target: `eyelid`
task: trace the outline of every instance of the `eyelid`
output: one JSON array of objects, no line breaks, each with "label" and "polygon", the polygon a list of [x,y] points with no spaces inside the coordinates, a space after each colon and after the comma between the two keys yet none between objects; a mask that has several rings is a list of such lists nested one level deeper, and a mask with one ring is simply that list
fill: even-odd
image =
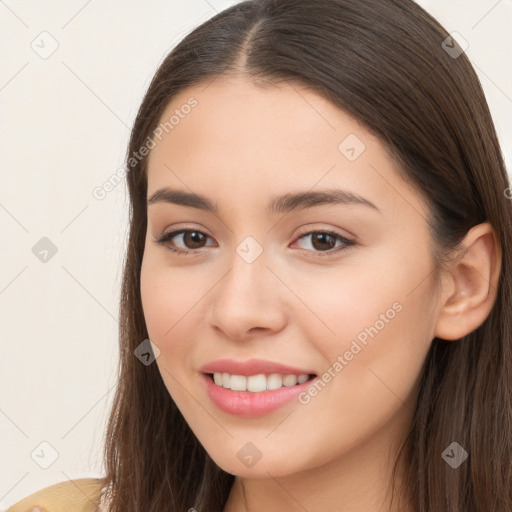
[{"label": "eyelid", "polygon": [[[304,234],[308,234],[312,232],[330,232],[334,233],[342,238],[349,239],[354,242],[358,241],[356,236],[347,230],[343,230],[348,234],[346,235],[342,234],[335,231],[341,228],[323,227],[312,227],[311,224],[305,226],[301,226],[295,234],[295,238],[296,238]],[[160,235],[156,236],[152,235],[154,239],[158,239],[168,234],[186,230],[197,231],[210,237],[213,238],[213,236],[208,234],[207,230],[201,226],[199,228],[195,225],[186,224],[182,225],[178,225],[168,232],[166,232],[166,227],[162,231]]]},{"label": "eyelid", "polygon": [[[168,231],[166,227],[159,235],[153,235],[153,239],[155,240],[157,244],[165,245],[169,243],[163,239],[169,239],[184,233],[193,231],[200,233],[213,240],[213,237],[206,232],[203,228],[197,228],[196,226],[186,225],[179,225],[169,230]],[[189,251],[194,252],[200,251],[200,249],[194,250],[190,249]]]},{"label": "eyelid", "polygon": [[357,242],[357,237],[349,231],[345,230],[346,235],[338,232],[338,231],[342,231],[341,228],[325,227],[312,227],[310,223],[309,225],[303,226],[299,228],[295,237],[298,237],[304,234],[308,234],[312,232],[319,232],[332,233],[345,239],[349,239],[354,242]]},{"label": "eyelid", "polygon": [[[298,231],[294,238],[294,243],[306,235],[312,235],[318,233],[322,233],[327,234],[341,241],[344,246],[331,249],[327,251],[313,251],[306,249],[300,249],[308,253],[312,253],[316,257],[324,257],[335,256],[341,252],[345,252],[353,248],[358,242],[357,237],[351,234],[350,238],[339,233],[334,228],[315,228],[310,225],[308,226],[302,226]],[[202,227],[199,230],[198,227],[187,224],[181,226],[179,225],[167,232],[164,230],[162,234],[158,236],[153,236],[157,244],[162,245],[173,253],[180,254],[187,256],[192,256],[201,254],[206,247],[195,249],[183,249],[179,247],[171,247],[170,240],[176,236],[192,231],[197,232],[213,240],[214,238],[205,231]]]},{"label": "eyelid", "polygon": [[295,237],[294,243],[307,235],[312,235],[318,233],[326,234],[342,242],[342,246],[333,248],[326,251],[316,251],[305,249],[300,249],[303,251],[313,258],[328,258],[330,257],[335,258],[341,254],[349,251],[355,247],[353,246],[358,245],[356,237],[347,237],[339,233],[335,230],[331,228],[314,228],[305,226]]},{"label": "eyelid", "polygon": [[203,227],[199,227],[188,224],[183,225],[179,225],[175,227],[168,231],[165,227],[159,235],[153,235],[154,240],[158,240],[171,234],[177,235],[181,232],[186,231],[193,231],[198,232],[207,236],[213,239],[213,236],[209,235],[207,231]]}]

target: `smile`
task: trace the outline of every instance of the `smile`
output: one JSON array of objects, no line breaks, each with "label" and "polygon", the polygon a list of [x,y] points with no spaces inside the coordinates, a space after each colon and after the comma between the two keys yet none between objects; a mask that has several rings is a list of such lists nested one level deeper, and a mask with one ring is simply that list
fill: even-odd
[{"label": "smile", "polygon": [[[201,374],[206,393],[213,404],[222,411],[228,414],[250,418],[266,415],[292,402],[297,403],[297,396],[302,392],[306,391],[316,377],[314,374],[268,374],[270,375],[260,374],[248,376],[216,372]],[[226,385],[233,386],[229,388],[224,386],[224,379],[226,379]]]},{"label": "smile", "polygon": [[249,376],[232,374],[224,372],[215,372],[213,375],[213,381],[218,386],[236,391],[246,391],[256,393],[268,390],[276,390],[285,387],[295,386],[297,383],[301,384],[309,380],[310,375],[306,374],[294,375],[296,374],[284,374],[275,373],[267,375],[263,373]]}]

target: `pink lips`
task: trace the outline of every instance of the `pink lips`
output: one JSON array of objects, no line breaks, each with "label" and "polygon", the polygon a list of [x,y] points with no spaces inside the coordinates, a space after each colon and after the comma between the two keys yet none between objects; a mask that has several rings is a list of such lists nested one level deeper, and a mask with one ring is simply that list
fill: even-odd
[{"label": "pink lips", "polygon": [[268,375],[273,373],[302,375],[303,374],[313,374],[314,372],[308,369],[302,369],[270,361],[258,359],[254,359],[238,362],[231,359],[220,359],[207,364],[200,368],[201,372],[205,373],[224,372],[232,374],[249,376],[263,373]]},{"label": "pink lips", "polygon": [[239,416],[250,417],[255,417],[267,414],[283,406],[293,400],[311,384],[311,379],[303,383],[274,390],[268,390],[260,392],[240,391],[234,391],[215,384],[210,374],[226,372],[231,374],[248,376],[262,373],[268,375],[272,373],[301,375],[306,374],[315,374],[310,370],[293,367],[269,361],[254,359],[247,361],[239,362],[228,359],[213,361],[201,367],[202,377],[208,396],[222,411]]}]

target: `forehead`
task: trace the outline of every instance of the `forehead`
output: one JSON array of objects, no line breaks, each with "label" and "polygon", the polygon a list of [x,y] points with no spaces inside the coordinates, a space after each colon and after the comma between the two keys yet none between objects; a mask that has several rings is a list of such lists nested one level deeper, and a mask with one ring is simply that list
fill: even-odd
[{"label": "forehead", "polygon": [[365,196],[385,209],[392,207],[396,210],[399,202],[407,202],[418,210],[426,210],[419,196],[396,173],[395,166],[381,142],[355,119],[314,91],[298,84],[284,83],[260,87],[245,79],[218,78],[210,82],[197,85],[184,90],[170,102],[160,120],[160,139],[153,137],[156,145],[150,152],[148,170],[148,196],[158,188],[176,186],[183,190],[189,189],[217,199],[221,204],[226,194],[249,200],[256,195],[265,196],[265,205],[270,195],[320,187],[343,187]]},{"label": "forehead", "polygon": [[343,134],[356,133],[362,138],[368,139],[370,135],[355,120],[317,93],[298,84],[283,83],[258,86],[246,79],[218,78],[212,82],[191,87],[183,91],[170,102],[160,120],[160,129],[165,142],[165,149],[161,143],[152,152],[150,160],[174,150],[181,157],[204,157],[207,153],[212,158],[229,154],[232,161],[239,157],[247,161],[260,159],[263,149],[272,156],[279,156],[281,160],[287,155],[294,152],[303,156],[309,155],[313,161],[328,148],[331,159],[337,159],[339,155],[338,146]]}]

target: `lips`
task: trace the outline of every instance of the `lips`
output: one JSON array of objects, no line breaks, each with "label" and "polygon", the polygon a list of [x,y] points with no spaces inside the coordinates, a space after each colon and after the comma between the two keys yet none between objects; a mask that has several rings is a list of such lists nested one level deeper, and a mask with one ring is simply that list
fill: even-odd
[{"label": "lips", "polygon": [[[229,359],[222,359],[207,364],[201,367],[202,377],[206,393],[214,404],[223,411],[233,415],[249,417],[255,417],[268,414],[288,404],[309,386],[316,373],[307,368],[301,368],[270,361],[254,359],[242,362]],[[276,389],[263,389],[262,383],[255,382],[255,389],[239,390],[245,386],[238,386],[238,381],[246,379],[251,388],[251,379],[258,381],[266,377],[267,384],[272,379],[284,377],[282,382],[292,376],[293,382],[288,382],[283,386]],[[220,376],[230,378],[230,383],[227,388],[215,381],[219,381]],[[233,382],[237,383],[237,389],[230,389]],[[301,376],[299,382],[294,384],[296,376]]]},{"label": "lips", "polygon": [[257,359],[253,359],[245,361],[237,361],[230,359],[221,359],[208,363],[200,368],[200,372],[209,374],[218,373],[228,373],[232,375],[239,375],[248,376],[260,374],[264,374],[268,375],[273,374],[299,375],[304,374],[316,374],[311,368],[302,368],[286,365],[272,361]]}]

